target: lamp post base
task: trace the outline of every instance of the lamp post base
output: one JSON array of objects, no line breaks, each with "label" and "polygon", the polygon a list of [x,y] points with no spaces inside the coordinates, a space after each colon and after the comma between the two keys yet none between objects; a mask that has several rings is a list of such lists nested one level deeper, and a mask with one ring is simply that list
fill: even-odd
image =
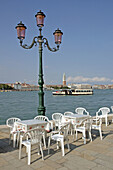
[{"label": "lamp post base", "polygon": [[38,115],[42,115],[45,116],[45,114],[46,108],[42,106],[39,106],[38,109]]}]

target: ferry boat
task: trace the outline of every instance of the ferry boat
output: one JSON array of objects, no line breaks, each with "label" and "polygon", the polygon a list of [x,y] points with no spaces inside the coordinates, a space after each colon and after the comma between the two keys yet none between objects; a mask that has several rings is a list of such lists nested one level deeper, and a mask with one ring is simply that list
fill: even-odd
[{"label": "ferry boat", "polygon": [[53,95],[93,95],[93,89],[64,89],[60,90],[52,92]]}]

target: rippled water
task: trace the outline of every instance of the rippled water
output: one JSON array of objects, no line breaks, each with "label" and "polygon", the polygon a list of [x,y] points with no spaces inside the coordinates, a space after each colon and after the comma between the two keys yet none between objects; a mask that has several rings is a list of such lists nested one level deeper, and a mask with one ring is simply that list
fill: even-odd
[{"label": "rippled water", "polygon": [[[95,112],[101,107],[105,106],[110,108],[113,104],[113,91],[112,89],[106,90],[94,90],[94,94],[89,96],[88,95],[80,96],[53,96],[51,91],[45,91],[45,98],[46,116],[48,116],[50,120],[51,119],[51,115],[55,112],[59,112],[63,113],[66,111],[70,111],[74,112],[76,107],[82,107],[86,108],[87,111],[89,111],[90,115],[95,115]],[[6,120],[10,117],[18,117],[21,119],[30,119],[35,117],[38,113],[37,114],[38,102],[38,92],[36,91],[31,91],[27,92],[1,92],[0,95],[0,124],[5,124]]]}]

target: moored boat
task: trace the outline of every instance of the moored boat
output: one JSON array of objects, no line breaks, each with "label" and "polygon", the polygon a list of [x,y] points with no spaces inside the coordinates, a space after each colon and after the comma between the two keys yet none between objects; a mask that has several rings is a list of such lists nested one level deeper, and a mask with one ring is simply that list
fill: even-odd
[{"label": "moored boat", "polygon": [[60,90],[52,92],[53,95],[92,95],[93,93],[93,89],[63,89],[61,90]]}]

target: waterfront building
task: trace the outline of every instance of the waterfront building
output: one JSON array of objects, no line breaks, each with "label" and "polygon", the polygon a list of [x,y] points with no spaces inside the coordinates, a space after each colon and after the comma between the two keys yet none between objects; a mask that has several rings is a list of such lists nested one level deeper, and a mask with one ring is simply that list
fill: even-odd
[{"label": "waterfront building", "polygon": [[16,82],[15,84],[14,82],[14,89],[17,90],[21,90],[21,86],[22,87],[20,82]]},{"label": "waterfront building", "polygon": [[69,84],[68,86],[69,88],[78,89],[91,89],[93,87],[91,85],[87,84]]}]

